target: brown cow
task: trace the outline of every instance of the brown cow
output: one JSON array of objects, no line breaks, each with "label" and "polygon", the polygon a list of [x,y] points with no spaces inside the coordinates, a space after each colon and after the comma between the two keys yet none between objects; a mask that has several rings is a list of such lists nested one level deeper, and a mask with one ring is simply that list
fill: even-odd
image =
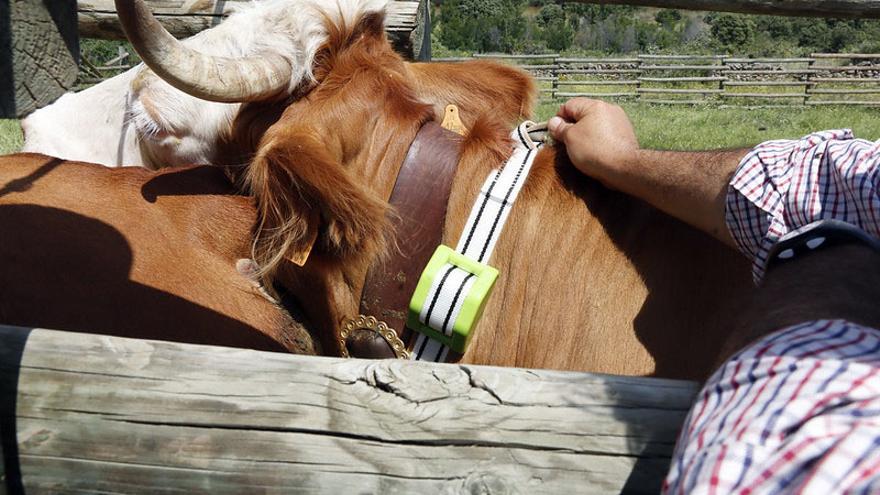
[{"label": "brown cow", "polygon": [[[75,216],[74,225],[99,218],[132,253],[128,264],[115,263],[117,273],[128,267],[137,283],[178,296],[220,315],[246,322],[247,313],[229,292],[249,292],[252,301],[259,296],[232,267],[253,237],[249,227],[256,218],[255,255],[268,279],[282,284],[299,300],[326,354],[339,354],[336,337],[342,320],[356,314],[366,269],[393,252],[386,214],[388,197],[401,162],[422,123],[436,117],[436,106],[452,101],[468,112],[477,106],[461,95],[460,78],[473,77],[464,67],[410,67],[392,51],[383,34],[381,16],[367,15],[355,26],[330,26],[331,36],[315,68],[317,84],[305,97],[290,104],[262,139],[245,178],[256,200],[256,211],[249,209],[247,199],[223,195],[223,188],[202,191],[203,181],[186,181],[187,174],[208,174],[199,168],[153,176],[141,171],[86,171],[87,166],[74,164],[53,165],[49,159],[30,156],[7,158],[0,169],[0,187],[18,192],[0,194],[0,210],[28,203],[36,216]],[[502,274],[465,361],[474,363],[697,378],[707,372],[729,320],[725,307],[734,307],[739,292],[748,286],[742,261],[732,251],[637,201],[609,191],[579,175],[552,146],[541,153],[491,262]],[[449,204],[445,244],[453,245],[488,170],[501,166],[509,150],[508,123],[488,113],[471,122]],[[0,287],[23,282],[51,290],[52,274],[35,273],[51,265],[50,273],[65,268],[45,261],[53,253],[32,251],[34,244],[56,245],[55,257],[64,252],[60,232],[71,227],[60,221],[57,229],[14,243],[5,243],[0,254],[18,256],[19,278],[11,279],[0,270]],[[318,234],[317,248],[303,269],[285,261]],[[21,306],[15,321],[46,319],[53,306]],[[0,231],[7,232],[29,225],[19,210],[0,217]],[[514,88],[522,84],[498,67],[484,86]],[[113,198],[103,203],[57,199],[89,188],[91,196]],[[83,278],[55,281],[58,291],[81,289],[89,273],[77,272]],[[23,301],[18,293],[0,298],[0,314],[6,322],[14,301]],[[103,248],[90,242],[79,246],[79,260]],[[121,301],[88,301],[120,314]],[[280,332],[261,331],[278,341]]]},{"label": "brown cow", "polygon": [[221,168],[200,167],[157,174],[140,168],[111,169],[96,165],[62,161],[40,155],[24,154],[0,158],[0,300],[0,323],[112,334],[127,337],[156,339],[302,353],[316,352],[308,333],[235,268],[239,259],[249,257],[250,245],[248,235],[254,220],[251,199],[236,194]]}]

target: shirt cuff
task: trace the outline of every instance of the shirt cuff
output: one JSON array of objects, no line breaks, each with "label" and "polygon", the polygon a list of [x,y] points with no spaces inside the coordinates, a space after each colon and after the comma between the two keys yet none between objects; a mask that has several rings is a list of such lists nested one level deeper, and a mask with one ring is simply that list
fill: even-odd
[{"label": "shirt cuff", "polygon": [[880,205],[877,194],[877,174],[872,174],[880,163],[877,151],[878,144],[855,139],[849,129],[818,132],[797,140],[781,140],[765,142],[752,150],[740,163],[730,183],[726,200],[726,221],[728,228],[740,251],[753,260],[753,276],[756,283],[762,279],[766,268],[768,252],[786,233],[818,220],[835,219],[849,222],[872,234],[879,235],[880,222],[869,222],[880,217]]}]

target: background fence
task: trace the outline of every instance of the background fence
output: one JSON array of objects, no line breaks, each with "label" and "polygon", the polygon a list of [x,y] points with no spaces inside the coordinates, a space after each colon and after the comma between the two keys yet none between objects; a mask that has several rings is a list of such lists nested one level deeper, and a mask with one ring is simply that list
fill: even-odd
[{"label": "background fence", "polygon": [[[565,58],[557,54],[533,55],[477,54],[470,57],[433,59],[437,62],[453,62],[477,59],[493,59],[513,64],[531,73],[539,83],[542,99],[552,101],[582,96],[617,101],[632,101],[671,105],[722,105],[773,107],[839,105],[862,106],[880,106],[880,54],[835,54],[817,53],[805,58],[747,58],[717,55],[641,55],[630,57]],[[81,64],[80,88],[96,83],[131,67],[138,59],[120,46],[117,53],[107,60],[97,61],[84,54]]]},{"label": "background fence", "polygon": [[540,83],[542,100],[557,100],[580,96],[604,99],[674,105],[800,106],[811,105],[843,105],[880,106],[880,54],[832,54],[818,53],[805,58],[746,58],[717,55],[641,55],[623,58],[566,58],[556,54],[530,55],[476,54],[471,57],[434,59],[438,62],[490,58],[512,63],[532,73]]}]

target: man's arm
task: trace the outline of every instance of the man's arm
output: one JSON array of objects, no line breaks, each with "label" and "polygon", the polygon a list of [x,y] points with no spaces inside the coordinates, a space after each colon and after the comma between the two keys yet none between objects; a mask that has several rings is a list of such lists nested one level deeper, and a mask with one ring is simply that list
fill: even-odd
[{"label": "man's arm", "polygon": [[580,98],[569,101],[561,109],[558,116],[550,121],[550,129],[554,139],[564,144],[573,163],[582,172],[595,178],[610,188],[638,197],[659,209],[704,231],[731,246],[735,247],[725,222],[725,207],[728,184],[738,165],[750,150],[694,152],[653,151],[641,149],[629,119],[620,107],[599,101]]},{"label": "man's arm", "polygon": [[822,249],[791,262],[782,264],[770,271],[759,288],[741,305],[743,309],[724,344],[718,365],[722,365],[728,358],[748,345],[773,332],[805,322],[824,320],[843,320],[866,327],[880,329],[880,267],[880,256],[869,247],[854,244]]},{"label": "man's arm", "polygon": [[799,140],[770,141],[748,151],[712,153],[660,153],[641,150],[623,111],[617,106],[586,100],[574,100],[565,105],[551,125],[554,136],[567,145],[568,154],[577,168],[612,187],[636,196],[731,243],[752,259],[754,275],[764,283],[742,307],[739,325],[731,325],[720,367],[705,385],[684,425],[664,488],[666,493],[827,492],[877,493],[880,482],[880,434],[876,425],[880,423],[880,315],[880,256],[870,247],[859,244],[836,244],[820,236],[805,244],[813,250],[789,255],[783,263],[767,263],[774,245],[794,230],[828,218],[849,223],[880,239],[880,143],[856,140],[848,130],[818,132]]}]

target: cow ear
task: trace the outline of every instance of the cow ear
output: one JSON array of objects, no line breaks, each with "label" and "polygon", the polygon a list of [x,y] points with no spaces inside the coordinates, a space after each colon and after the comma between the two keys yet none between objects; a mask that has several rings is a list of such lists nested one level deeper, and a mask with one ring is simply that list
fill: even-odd
[{"label": "cow ear", "polygon": [[315,131],[307,129],[288,129],[268,134],[248,172],[248,183],[256,200],[259,217],[255,235],[254,256],[265,275],[273,273],[284,259],[304,263],[313,247],[338,258],[350,260],[357,258],[371,259],[384,253],[386,242],[388,205],[351,177],[347,170],[330,153],[327,146]]},{"label": "cow ear", "polygon": [[355,34],[361,34],[365,36],[370,36],[377,37],[381,39],[385,39],[385,14],[380,12],[372,12],[364,15],[360,20],[357,27],[353,30]]}]

